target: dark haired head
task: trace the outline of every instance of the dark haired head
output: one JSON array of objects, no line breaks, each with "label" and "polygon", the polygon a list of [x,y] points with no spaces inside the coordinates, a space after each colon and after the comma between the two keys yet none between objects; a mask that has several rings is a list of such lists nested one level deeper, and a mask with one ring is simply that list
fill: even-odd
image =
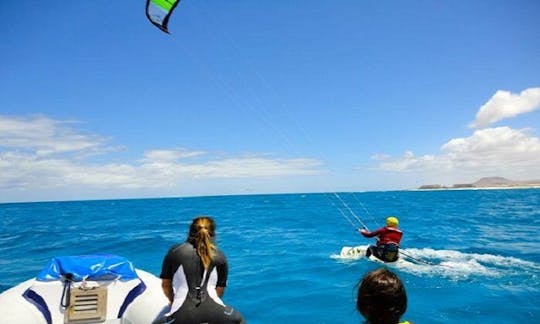
[{"label": "dark haired head", "polygon": [[369,324],[398,324],[400,318],[405,312],[407,308],[407,298],[405,289],[403,284],[396,274],[385,268],[380,268],[366,274],[359,285],[357,300],[357,309],[366,319]]}]

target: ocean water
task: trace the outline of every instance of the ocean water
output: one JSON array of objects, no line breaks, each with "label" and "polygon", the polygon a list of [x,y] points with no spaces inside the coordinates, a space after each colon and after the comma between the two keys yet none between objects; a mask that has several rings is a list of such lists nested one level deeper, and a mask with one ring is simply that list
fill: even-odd
[{"label": "ocean water", "polygon": [[342,246],[367,245],[373,241],[357,234],[351,223],[361,219],[371,230],[381,226],[388,215],[396,215],[404,232],[402,258],[395,264],[387,266],[400,276],[405,284],[409,300],[409,306],[404,318],[418,323],[540,323],[540,189],[508,190],[410,191],[353,193],[229,196],[180,198],[0,204],[0,292],[34,276],[53,256],[101,253],[112,253],[127,257],[139,268],[159,275],[162,258],[172,244],[185,240],[188,226],[193,216],[202,214],[213,216],[217,223],[217,242],[228,257],[230,269],[228,286],[223,299],[241,312],[250,323],[361,323],[362,319],[355,310],[356,285],[364,273],[385,265],[365,259],[345,259],[338,257]]}]

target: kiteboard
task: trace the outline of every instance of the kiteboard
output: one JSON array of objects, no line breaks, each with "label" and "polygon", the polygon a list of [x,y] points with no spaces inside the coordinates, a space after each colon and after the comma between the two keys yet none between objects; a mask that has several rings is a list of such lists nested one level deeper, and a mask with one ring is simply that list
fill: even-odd
[{"label": "kiteboard", "polygon": [[367,246],[353,246],[355,247],[347,246],[342,247],[342,248],[340,252],[340,258],[347,259],[358,259],[364,257],[365,257],[365,253],[367,248]]},{"label": "kiteboard", "polygon": [[387,265],[387,262],[385,262],[372,255],[366,258],[366,252],[368,245],[362,245],[358,246],[342,246],[339,256],[334,256],[334,258],[345,260],[358,260],[362,258],[365,258],[370,261],[382,263]]}]

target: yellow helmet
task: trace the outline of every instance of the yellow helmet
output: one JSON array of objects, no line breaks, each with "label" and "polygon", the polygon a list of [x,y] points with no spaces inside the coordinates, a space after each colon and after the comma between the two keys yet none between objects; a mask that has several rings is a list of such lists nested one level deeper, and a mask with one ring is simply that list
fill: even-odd
[{"label": "yellow helmet", "polygon": [[392,216],[391,216],[387,218],[386,221],[387,226],[392,226],[397,227],[399,223],[398,219],[396,217]]}]

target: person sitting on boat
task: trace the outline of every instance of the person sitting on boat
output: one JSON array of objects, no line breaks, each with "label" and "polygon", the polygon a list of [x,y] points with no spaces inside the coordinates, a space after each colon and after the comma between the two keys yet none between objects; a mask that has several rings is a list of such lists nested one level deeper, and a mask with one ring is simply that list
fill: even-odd
[{"label": "person sitting on boat", "polygon": [[388,262],[395,262],[399,257],[399,245],[403,235],[402,231],[398,227],[399,222],[397,218],[393,216],[391,216],[386,219],[386,226],[375,231],[371,232],[366,229],[359,230],[362,235],[369,238],[373,237],[377,237],[377,244],[369,246],[366,252],[367,257],[373,255],[383,261]]},{"label": "person sitting on boat", "polygon": [[405,312],[407,308],[407,297],[405,288],[403,283],[397,275],[386,268],[381,268],[368,272],[362,279],[358,287],[356,306],[357,310],[362,314],[368,324],[413,324],[408,321],[400,322],[400,318]]},{"label": "person sitting on boat", "polygon": [[245,323],[241,314],[234,309],[225,305],[220,298],[223,294],[226,286],[228,273],[228,266],[225,255],[217,247],[214,242],[216,224],[213,219],[205,216],[193,219],[186,242],[178,244],[170,248],[163,261],[161,274],[163,291],[171,303],[171,308],[168,314],[156,323],[198,324],[203,323]]}]

